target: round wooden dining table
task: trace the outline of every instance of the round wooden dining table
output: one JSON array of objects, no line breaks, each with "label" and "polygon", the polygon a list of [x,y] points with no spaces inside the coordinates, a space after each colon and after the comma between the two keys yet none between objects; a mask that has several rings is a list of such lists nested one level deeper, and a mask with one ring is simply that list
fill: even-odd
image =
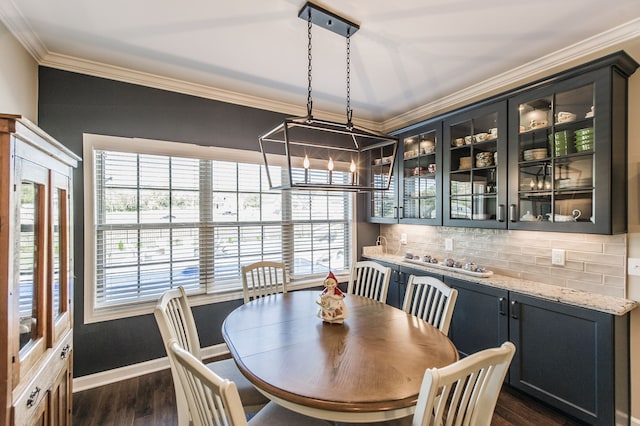
[{"label": "round wooden dining table", "polygon": [[224,320],[222,334],[239,369],[268,398],[289,409],[311,416],[327,420],[360,423],[389,420],[408,416],[414,412],[425,369],[446,366],[458,360],[458,352],[448,337],[424,321],[401,310],[368,298],[346,294],[345,302],[350,316],[341,324],[324,323],[316,314],[318,309],[316,301],[320,293],[311,291],[295,291],[256,299],[237,308]]}]

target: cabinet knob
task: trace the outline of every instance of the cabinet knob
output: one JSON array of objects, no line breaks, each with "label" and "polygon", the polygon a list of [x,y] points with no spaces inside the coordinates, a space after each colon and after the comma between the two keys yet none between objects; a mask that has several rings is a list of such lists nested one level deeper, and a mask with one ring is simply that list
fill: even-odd
[{"label": "cabinet knob", "polygon": [[40,388],[36,386],[32,392],[30,394],[28,400],[27,398],[26,404],[27,408],[30,408],[34,406],[37,400],[39,394],[41,390]]},{"label": "cabinet knob", "polygon": [[60,354],[60,358],[63,359],[65,359],[70,351],[71,348],[69,344],[66,344],[62,349]]}]

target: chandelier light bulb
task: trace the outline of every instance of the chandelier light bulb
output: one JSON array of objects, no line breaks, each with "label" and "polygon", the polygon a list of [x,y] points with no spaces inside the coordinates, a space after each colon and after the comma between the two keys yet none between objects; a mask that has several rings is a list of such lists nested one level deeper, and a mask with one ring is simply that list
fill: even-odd
[{"label": "chandelier light bulb", "polygon": [[356,165],[354,161],[352,160],[350,165],[351,179],[351,184],[354,185],[356,184],[356,173],[355,175],[356,169]]},{"label": "chandelier light bulb", "polygon": [[305,157],[303,161],[304,173],[304,182],[305,184],[308,183],[309,177],[309,167],[310,165],[308,155],[305,154]]}]

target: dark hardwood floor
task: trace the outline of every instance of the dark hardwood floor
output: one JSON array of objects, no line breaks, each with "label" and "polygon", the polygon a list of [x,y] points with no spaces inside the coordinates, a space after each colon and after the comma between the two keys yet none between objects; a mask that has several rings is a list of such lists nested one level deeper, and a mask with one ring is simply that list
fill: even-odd
[{"label": "dark hardwood floor", "polygon": [[[172,426],[177,424],[177,419],[172,378],[169,369],[160,372],[149,374],[108,385],[75,393],[73,397],[73,425],[78,426],[123,426],[128,425],[143,426]],[[492,426],[576,426],[580,423],[539,402],[506,386],[501,393],[493,416]]]}]

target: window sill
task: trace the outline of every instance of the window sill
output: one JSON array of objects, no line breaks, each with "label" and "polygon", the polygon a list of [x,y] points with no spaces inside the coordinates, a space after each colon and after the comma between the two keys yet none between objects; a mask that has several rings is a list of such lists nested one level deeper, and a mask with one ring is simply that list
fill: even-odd
[{"label": "window sill", "polygon": [[[90,313],[85,315],[84,323],[88,324],[121,319],[138,316],[152,314],[156,305],[156,301],[149,301],[149,302],[133,305],[129,307],[124,307],[120,306],[112,309],[106,308],[98,311],[94,311],[88,307],[85,311]],[[188,296],[191,307],[243,299],[243,290],[238,290],[221,293],[215,293]],[[297,280],[289,282],[288,289],[290,291],[301,290],[321,286],[325,277],[315,277]],[[348,281],[349,275],[349,274],[336,275],[340,283]]]}]

